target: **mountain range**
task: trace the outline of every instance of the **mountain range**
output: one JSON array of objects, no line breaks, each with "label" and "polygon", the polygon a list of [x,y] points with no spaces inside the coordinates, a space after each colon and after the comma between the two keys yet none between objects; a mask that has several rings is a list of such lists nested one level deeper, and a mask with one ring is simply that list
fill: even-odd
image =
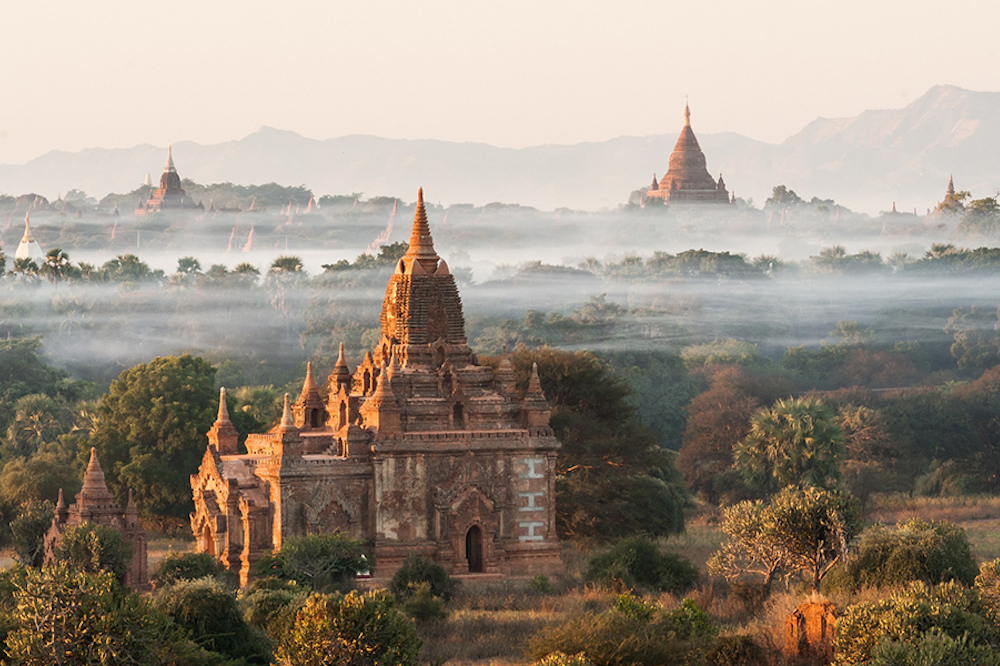
[{"label": "mountain range", "polygon": [[[392,195],[412,200],[418,186],[424,186],[431,201],[447,204],[505,202],[551,209],[562,207],[584,210],[614,208],[665,171],[677,133],[565,145],[543,145],[514,149],[478,143],[390,139],[357,134],[317,141],[289,131],[265,127],[241,139],[206,146],[188,141],[174,144],[173,154],[180,176],[202,182],[305,184],[316,194]],[[974,199],[994,195],[1000,187],[1000,93],[971,91],[944,85],[936,86],[904,108],[866,111],[853,118],[817,119],[780,144],[765,143],[734,133],[698,134],[713,177],[722,174],[730,190],[761,205],[773,186],[783,183],[804,198],[832,199],[850,208],[872,214],[892,208],[922,212],[942,198],[949,175],[953,173],[957,189],[970,191]],[[91,148],[75,152],[53,151],[20,165],[0,165],[0,191],[15,195],[34,191],[50,197],[75,187],[99,198],[109,192],[128,192],[139,186],[148,172],[156,182],[165,159],[165,147],[141,145],[126,149]],[[692,124],[697,133],[696,112]]]}]

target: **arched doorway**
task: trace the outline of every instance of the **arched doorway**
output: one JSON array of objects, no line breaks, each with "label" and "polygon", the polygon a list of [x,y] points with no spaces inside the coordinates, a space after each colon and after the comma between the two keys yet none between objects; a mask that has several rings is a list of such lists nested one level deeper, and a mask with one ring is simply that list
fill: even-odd
[{"label": "arched doorway", "polygon": [[216,545],[210,527],[206,524],[203,529],[203,540],[205,552],[209,555],[214,556],[216,555]]},{"label": "arched doorway", "polygon": [[469,528],[466,537],[466,558],[468,562],[468,569],[469,573],[483,573],[483,565],[482,532],[479,526],[475,525]]}]

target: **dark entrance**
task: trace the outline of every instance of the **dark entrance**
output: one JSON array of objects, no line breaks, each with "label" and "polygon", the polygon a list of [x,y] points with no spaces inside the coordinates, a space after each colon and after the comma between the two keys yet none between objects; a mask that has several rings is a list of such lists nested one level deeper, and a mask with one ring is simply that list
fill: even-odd
[{"label": "dark entrance", "polygon": [[478,526],[472,526],[468,531],[466,537],[466,556],[468,563],[468,571],[471,573],[483,573],[482,531]]}]

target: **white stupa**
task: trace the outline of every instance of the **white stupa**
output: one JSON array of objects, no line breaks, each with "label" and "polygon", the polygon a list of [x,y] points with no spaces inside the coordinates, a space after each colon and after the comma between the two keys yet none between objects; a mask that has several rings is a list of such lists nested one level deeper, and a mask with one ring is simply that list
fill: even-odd
[{"label": "white stupa", "polygon": [[22,259],[30,259],[34,260],[38,263],[43,262],[45,258],[45,254],[37,242],[33,237],[30,230],[30,222],[29,213],[26,211],[25,220],[25,229],[23,237],[18,245],[14,256],[15,260]]}]

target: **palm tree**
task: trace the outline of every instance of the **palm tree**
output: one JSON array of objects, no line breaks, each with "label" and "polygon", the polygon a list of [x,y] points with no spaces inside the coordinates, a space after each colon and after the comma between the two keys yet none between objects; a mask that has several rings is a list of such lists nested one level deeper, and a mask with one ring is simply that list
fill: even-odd
[{"label": "palm tree", "polygon": [[46,257],[43,264],[38,272],[43,275],[53,284],[57,283],[67,278],[72,267],[67,253],[58,248],[53,248],[47,252]]},{"label": "palm tree", "polygon": [[799,485],[831,488],[839,478],[839,464],[844,452],[844,439],[842,430],[836,423],[833,411],[819,400],[812,398],[789,398],[760,409],[751,418],[749,434],[734,449],[734,466],[753,485],[773,492],[790,485]]}]

